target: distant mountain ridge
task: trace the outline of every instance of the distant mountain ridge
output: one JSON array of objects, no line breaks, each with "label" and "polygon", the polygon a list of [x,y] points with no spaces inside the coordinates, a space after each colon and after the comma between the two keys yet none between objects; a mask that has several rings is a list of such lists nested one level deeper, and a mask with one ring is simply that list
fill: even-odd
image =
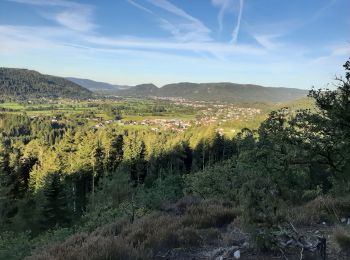
[{"label": "distant mountain ridge", "polygon": [[294,88],[286,88],[266,87],[250,84],[240,84],[224,82],[225,83],[195,83],[183,82],[179,83],[169,84],[159,88],[152,84],[144,84],[133,87],[126,90],[119,90],[115,92],[116,95],[123,96],[127,96],[142,97],[146,96],[169,97],[178,97],[193,100],[214,101],[229,102],[233,103],[240,102],[285,102],[304,97],[307,95],[308,91]]},{"label": "distant mountain ridge", "polygon": [[118,90],[130,88],[132,86],[121,85],[117,85],[104,82],[96,81],[88,79],[79,78],[73,77],[66,77],[66,79],[92,91],[98,93],[111,93]]},{"label": "distant mountain ridge", "polygon": [[0,98],[5,99],[17,99],[40,98],[66,98],[81,99],[93,97],[93,93],[89,90],[64,78],[49,75],[45,75],[33,70],[13,68],[0,68]]},{"label": "distant mountain ridge", "polygon": [[306,97],[308,91],[294,88],[284,88],[266,87],[250,84],[239,84],[226,82],[218,83],[193,83],[187,82],[168,84],[160,88],[151,83],[138,85],[133,87],[129,86],[115,85],[108,83],[72,77],[65,78],[42,74],[36,71],[24,69],[8,68],[0,68],[0,98],[14,98],[18,99],[39,98],[45,97],[50,98],[56,98],[60,97],[67,98],[89,98],[94,96],[93,92],[101,94],[115,95],[125,97],[177,97],[191,100],[214,101],[235,103],[266,102],[284,102]]}]

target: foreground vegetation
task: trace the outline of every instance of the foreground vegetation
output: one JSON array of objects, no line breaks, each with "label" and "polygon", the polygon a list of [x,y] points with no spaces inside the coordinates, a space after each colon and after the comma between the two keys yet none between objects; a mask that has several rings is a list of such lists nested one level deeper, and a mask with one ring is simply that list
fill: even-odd
[{"label": "foreground vegetation", "polygon": [[[154,131],[150,128],[137,125],[106,125],[100,128],[93,128],[88,119],[78,113],[70,118],[64,116],[32,118],[16,111],[2,114],[0,124],[2,130],[0,155],[0,230],[0,259],[130,259],[232,257],[238,250],[248,258],[257,256],[289,258],[307,256],[309,247],[299,239],[315,238],[305,234],[311,229],[320,241],[326,239],[328,255],[336,259],[349,257],[350,235],[347,223],[350,215],[350,62],[345,63],[346,75],[339,83],[338,90],[312,90],[308,95],[315,100],[316,110],[302,109],[297,111],[286,108],[271,112],[256,130],[245,128],[232,138],[217,132],[214,127],[194,127],[181,132],[168,130]],[[120,117],[125,116],[126,112],[106,106],[110,116]],[[323,257],[322,244],[317,244],[317,254]]]}]

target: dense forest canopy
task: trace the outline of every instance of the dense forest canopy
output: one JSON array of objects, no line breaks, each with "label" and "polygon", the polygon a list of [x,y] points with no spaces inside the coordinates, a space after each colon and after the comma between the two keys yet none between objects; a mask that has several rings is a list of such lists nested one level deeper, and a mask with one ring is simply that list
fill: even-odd
[{"label": "dense forest canopy", "polygon": [[[176,254],[176,249],[203,248],[218,243],[222,245],[228,243],[226,229],[241,235],[246,243],[239,244],[238,248],[248,248],[254,252],[273,252],[281,257],[295,253],[292,248],[297,248],[297,255],[309,249],[296,235],[296,230],[304,225],[342,225],[334,237],[346,259],[350,239],[349,230],[342,219],[350,216],[350,61],[345,64],[345,78],[338,80],[338,88],[334,90],[311,90],[308,96],[315,100],[316,110],[302,109],[295,111],[286,107],[270,113],[257,129],[244,128],[232,138],[215,131],[213,127],[192,127],[184,131],[156,131],[146,127],[131,125],[108,125],[96,129],[85,123],[85,116],[78,121],[71,120],[67,117],[31,117],[24,113],[1,113],[0,118],[1,135],[0,154],[0,259],[21,259],[28,255],[32,259],[76,259],[87,257],[98,259],[152,259],[159,255]],[[119,111],[110,111],[113,115]]]},{"label": "dense forest canopy", "polygon": [[22,99],[45,98],[60,98],[58,97],[82,99],[91,97],[92,93],[88,90],[64,78],[41,74],[35,71],[24,69],[0,68],[0,100],[11,99],[15,100]]}]

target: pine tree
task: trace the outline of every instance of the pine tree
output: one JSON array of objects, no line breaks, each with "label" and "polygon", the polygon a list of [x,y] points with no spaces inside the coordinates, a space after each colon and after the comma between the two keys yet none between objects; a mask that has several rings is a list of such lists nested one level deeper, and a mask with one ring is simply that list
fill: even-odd
[{"label": "pine tree", "polygon": [[1,231],[8,220],[8,215],[10,208],[9,208],[11,204],[11,199],[9,195],[11,188],[10,172],[9,163],[9,153],[7,148],[6,143],[1,143],[0,146],[0,229]]},{"label": "pine tree", "polygon": [[51,173],[47,178],[47,185],[44,191],[45,201],[43,208],[42,214],[44,219],[42,224],[44,229],[51,228],[55,227],[57,225],[61,226],[69,223],[69,212],[67,206],[67,199],[66,199],[64,186],[60,179],[60,173]]},{"label": "pine tree", "polygon": [[100,143],[98,140],[96,147],[93,149],[92,154],[91,162],[92,168],[92,185],[91,189],[92,193],[92,203],[94,206],[94,198],[95,188],[95,184],[102,175],[103,173],[103,158],[104,156],[102,148]]}]

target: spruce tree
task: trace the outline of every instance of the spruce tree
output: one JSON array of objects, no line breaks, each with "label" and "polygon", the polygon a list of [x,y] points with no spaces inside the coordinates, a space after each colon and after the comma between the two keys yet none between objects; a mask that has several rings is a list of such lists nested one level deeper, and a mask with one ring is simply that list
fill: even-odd
[{"label": "spruce tree", "polygon": [[8,220],[9,207],[11,203],[9,193],[11,189],[10,175],[9,160],[9,155],[8,150],[5,144],[1,143],[0,146],[0,229],[1,231]]},{"label": "spruce tree", "polygon": [[42,214],[43,218],[43,229],[53,228],[57,225],[61,226],[69,223],[69,213],[67,205],[67,199],[66,199],[64,186],[60,179],[60,173],[53,173],[48,176],[47,185],[44,191],[45,201],[43,208]]}]

